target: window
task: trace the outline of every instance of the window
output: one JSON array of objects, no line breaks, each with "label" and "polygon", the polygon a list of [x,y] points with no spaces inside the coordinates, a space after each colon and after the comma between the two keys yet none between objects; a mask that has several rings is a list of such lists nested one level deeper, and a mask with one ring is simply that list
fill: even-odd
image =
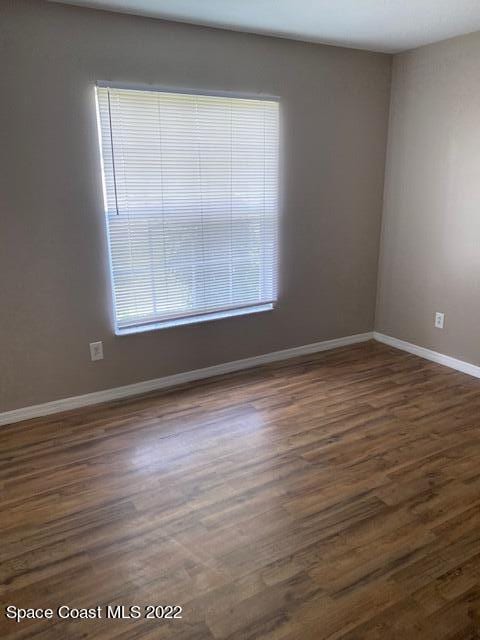
[{"label": "window", "polygon": [[97,99],[107,221],[117,333],[178,324],[272,309],[277,295],[278,141],[278,101],[126,89],[97,86]]}]

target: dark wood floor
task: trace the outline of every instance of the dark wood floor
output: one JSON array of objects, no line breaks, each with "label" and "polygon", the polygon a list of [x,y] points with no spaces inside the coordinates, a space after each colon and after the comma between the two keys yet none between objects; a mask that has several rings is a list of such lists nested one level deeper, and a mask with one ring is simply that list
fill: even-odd
[{"label": "dark wood floor", "polygon": [[0,538],[0,598],[2,606],[34,607],[174,604],[183,606],[182,620],[26,621],[18,624],[0,617],[0,637],[54,640],[75,639],[281,640],[362,639],[479,639],[480,635],[480,380],[372,342],[230,376],[161,395],[84,410],[0,429]]}]

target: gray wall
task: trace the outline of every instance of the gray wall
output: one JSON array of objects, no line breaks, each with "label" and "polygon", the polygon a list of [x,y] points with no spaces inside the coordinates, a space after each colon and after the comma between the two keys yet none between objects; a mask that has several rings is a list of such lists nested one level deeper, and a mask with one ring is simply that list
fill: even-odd
[{"label": "gray wall", "polygon": [[[390,56],[170,23],[28,0],[2,0],[0,11],[0,63],[1,67],[0,138],[0,411],[112,387],[321,340],[367,331],[373,329],[390,81]],[[117,338],[113,335],[93,88],[96,79],[204,89],[280,95],[283,119],[285,167],[281,257],[280,298],[275,312]],[[105,361],[90,363],[88,342],[104,340]]]},{"label": "gray wall", "polygon": [[[480,32],[419,49],[394,58],[386,180],[376,328],[383,333],[480,365],[480,94]],[[434,315],[437,310],[446,313],[445,329],[434,329]]]}]

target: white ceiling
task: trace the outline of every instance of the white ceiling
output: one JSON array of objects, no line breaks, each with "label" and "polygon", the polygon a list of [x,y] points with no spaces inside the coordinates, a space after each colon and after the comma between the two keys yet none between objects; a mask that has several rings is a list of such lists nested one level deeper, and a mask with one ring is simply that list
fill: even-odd
[{"label": "white ceiling", "polygon": [[394,53],[469,32],[480,30],[480,0],[50,0],[56,2],[149,16],[191,23],[221,27],[240,31],[267,34],[300,40],[341,45],[364,49]]}]

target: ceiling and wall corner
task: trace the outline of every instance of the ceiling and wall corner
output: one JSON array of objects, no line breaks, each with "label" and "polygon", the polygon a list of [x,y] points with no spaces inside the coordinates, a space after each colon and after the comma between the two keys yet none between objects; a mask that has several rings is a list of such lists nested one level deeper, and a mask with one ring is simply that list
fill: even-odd
[{"label": "ceiling and wall corner", "polygon": [[140,15],[252,33],[277,36],[304,41],[335,45],[388,53],[396,53],[467,33],[480,30],[480,2],[475,0],[391,0],[174,0],[49,0],[55,2]]}]

